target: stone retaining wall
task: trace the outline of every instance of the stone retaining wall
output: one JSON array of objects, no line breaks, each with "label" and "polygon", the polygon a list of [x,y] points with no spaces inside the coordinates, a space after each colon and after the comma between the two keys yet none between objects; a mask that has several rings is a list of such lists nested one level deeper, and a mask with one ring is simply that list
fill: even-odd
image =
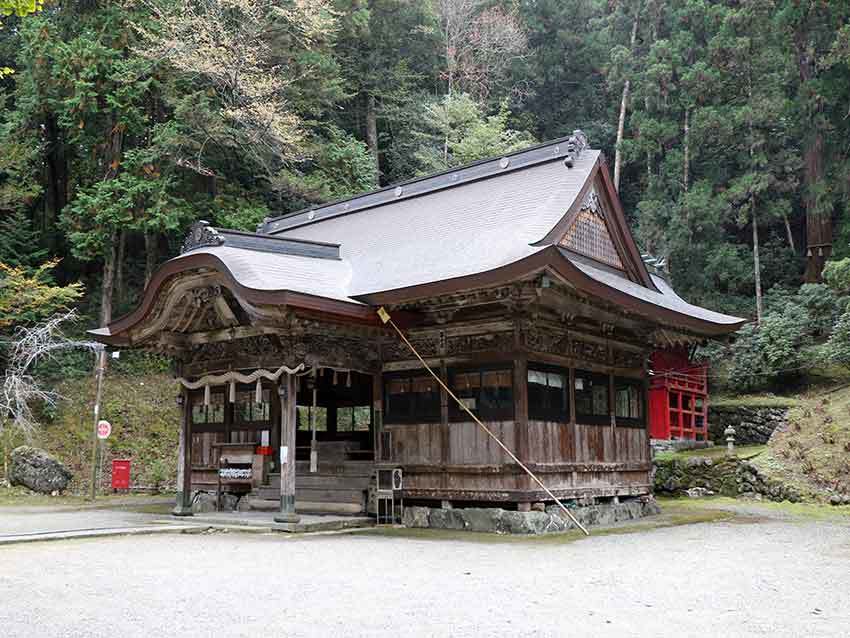
[{"label": "stone retaining wall", "polygon": [[709,438],[717,444],[726,446],[724,430],[730,425],[736,430],[735,439],[737,445],[755,445],[767,443],[774,430],[784,428],[787,424],[789,407],[729,406],[719,405],[715,406],[709,405]]},{"label": "stone retaining wall", "polygon": [[[521,512],[494,508],[472,508],[444,509],[419,506],[405,507],[402,522],[406,527],[457,530],[503,534],[543,534],[577,529],[575,525],[559,507],[553,504],[546,507],[544,511]],[[661,512],[653,497],[639,497],[627,501],[576,507],[569,510],[584,526],[608,525],[618,522],[638,519]]]},{"label": "stone retaining wall", "polygon": [[737,458],[716,460],[706,457],[696,457],[654,460],[654,494],[682,495],[695,488],[728,496],[760,496],[771,500],[796,502],[802,499],[800,495],[794,488],[768,478],[751,462]]}]

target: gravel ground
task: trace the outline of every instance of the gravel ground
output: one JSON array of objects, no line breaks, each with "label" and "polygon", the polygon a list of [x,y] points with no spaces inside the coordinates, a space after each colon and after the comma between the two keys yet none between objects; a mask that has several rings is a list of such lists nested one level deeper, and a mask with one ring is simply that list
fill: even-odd
[{"label": "gravel ground", "polygon": [[623,535],[600,535],[574,542],[511,540],[506,541],[436,540],[365,533],[305,537],[235,534],[176,535],[46,543],[0,547],[0,636],[287,636],[618,636],[847,636],[850,631],[850,527],[828,523],[752,520],[681,526]]}]

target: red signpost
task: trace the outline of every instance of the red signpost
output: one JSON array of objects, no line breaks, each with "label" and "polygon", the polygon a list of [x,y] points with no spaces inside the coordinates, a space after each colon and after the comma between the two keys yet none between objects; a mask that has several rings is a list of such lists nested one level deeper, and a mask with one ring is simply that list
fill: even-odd
[{"label": "red signpost", "polygon": [[130,486],[130,477],[131,461],[128,459],[116,459],[112,461],[112,485],[113,490],[124,489],[129,490]]}]

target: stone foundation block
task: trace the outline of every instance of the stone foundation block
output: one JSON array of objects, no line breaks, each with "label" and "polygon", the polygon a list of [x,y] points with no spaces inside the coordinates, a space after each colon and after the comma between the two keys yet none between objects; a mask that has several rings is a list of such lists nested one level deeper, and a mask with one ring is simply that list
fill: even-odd
[{"label": "stone foundation block", "polygon": [[[576,528],[575,524],[558,505],[547,505],[544,511],[516,511],[497,508],[457,508],[450,510],[417,506],[404,508],[403,523],[406,527],[458,530],[503,534],[537,535],[560,532]],[[618,503],[606,503],[573,507],[570,511],[584,527],[613,524],[657,514],[661,511],[652,497],[642,497]]]}]

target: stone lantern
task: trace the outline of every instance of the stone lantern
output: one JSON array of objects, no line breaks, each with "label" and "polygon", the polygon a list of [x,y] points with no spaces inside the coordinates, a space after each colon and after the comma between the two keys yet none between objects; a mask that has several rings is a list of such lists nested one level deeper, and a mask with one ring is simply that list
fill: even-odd
[{"label": "stone lantern", "polygon": [[725,439],[727,443],[727,456],[731,457],[735,455],[735,429],[730,425],[725,428],[724,433]]}]

